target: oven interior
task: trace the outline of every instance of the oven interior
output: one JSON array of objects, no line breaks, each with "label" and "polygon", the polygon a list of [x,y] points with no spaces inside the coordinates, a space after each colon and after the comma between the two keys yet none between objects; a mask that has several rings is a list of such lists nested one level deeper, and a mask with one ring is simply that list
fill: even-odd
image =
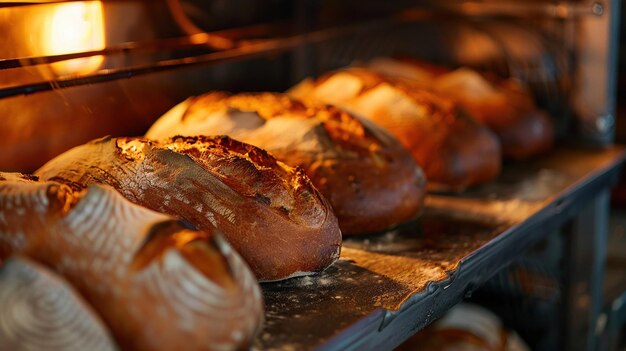
[{"label": "oven interior", "polygon": [[[613,144],[615,131],[616,80],[619,1],[463,1],[289,0],[159,0],[155,1],[51,1],[11,2],[0,5],[0,71],[0,114],[4,115],[0,128],[0,164],[4,171],[32,171],[53,157],[74,146],[104,135],[142,135],[161,114],[187,97],[212,90],[247,91],[284,91],[303,79],[353,64],[384,56],[409,56],[454,67],[466,66],[527,82],[540,106],[549,113],[555,125],[559,148],[584,145],[588,149],[607,149]],[[469,298],[499,312],[507,325],[518,330],[535,349],[552,349],[576,339],[565,328],[545,329],[551,322],[563,323],[566,291],[561,288],[561,280],[572,276],[571,270],[564,269],[570,240],[565,232],[576,231],[576,223],[553,228],[553,234],[534,244],[533,249],[518,258]],[[527,284],[535,284],[529,293]],[[269,287],[270,294],[279,288]]]}]

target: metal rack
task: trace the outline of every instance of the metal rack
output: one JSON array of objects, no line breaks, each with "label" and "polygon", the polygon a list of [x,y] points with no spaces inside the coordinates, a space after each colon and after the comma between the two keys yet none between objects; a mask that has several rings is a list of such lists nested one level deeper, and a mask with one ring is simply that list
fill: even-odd
[{"label": "metal rack", "polygon": [[[75,74],[23,84],[19,84],[0,87],[0,98],[52,90],[129,78],[142,75],[201,65],[212,65],[256,58],[287,51],[310,44],[363,35],[368,35],[400,25],[426,20],[438,20],[453,21],[469,17],[500,16],[534,16],[567,19],[603,14],[604,8],[600,5],[574,4],[570,3],[521,5],[513,3],[481,3],[465,2],[459,5],[452,2],[441,2],[404,9],[382,17],[338,23],[321,27],[304,27],[297,21],[282,21],[232,29],[209,32],[202,32],[171,38],[163,38],[153,41],[116,43],[99,50],[89,50],[73,53],[55,55],[20,57],[0,59],[0,70],[13,69],[50,64],[74,59],[98,56],[114,57],[120,55],[127,57],[143,53],[173,54],[177,58],[158,59],[146,64],[101,69],[89,74]],[[11,5],[34,5],[64,3],[64,1],[41,1],[17,2]],[[192,53],[185,53],[191,49],[198,49]]]},{"label": "metal rack", "polygon": [[[143,52],[179,54],[177,58],[156,60],[146,64],[131,66],[102,69],[90,74],[61,76],[54,79],[4,87],[0,88],[0,98],[8,97],[89,84],[94,84],[148,74],[201,65],[212,65],[256,58],[287,51],[304,45],[311,44],[358,35],[368,35],[378,30],[437,16],[453,16],[453,13],[436,13],[419,8],[404,10],[386,17],[359,21],[320,28],[301,29],[297,22],[275,22],[228,30],[198,33],[190,35],[147,42],[128,42],[109,46],[100,50],[91,50],[68,54],[0,59],[0,70],[20,68],[102,55],[110,57],[117,55],[131,56]],[[199,53],[187,54],[183,50],[199,49]]]},{"label": "metal rack", "polygon": [[570,229],[567,234],[573,256],[587,255],[589,257],[572,257],[569,264],[576,271],[564,282],[566,298],[564,309],[577,317],[563,319],[566,336],[563,347],[569,350],[595,349],[599,340],[594,330],[602,307],[602,285],[606,246],[605,224],[608,216],[608,190],[617,180],[617,175],[626,157],[626,148],[616,147],[603,151],[560,149],[537,161],[507,165],[501,177],[495,182],[459,195],[430,195],[427,199],[427,211],[419,221],[385,234],[345,241],[341,260],[319,276],[292,279],[288,281],[263,285],[266,304],[266,324],[254,347],[261,350],[317,349],[322,350],[376,350],[391,349],[447,311],[540,240],[567,224]]}]

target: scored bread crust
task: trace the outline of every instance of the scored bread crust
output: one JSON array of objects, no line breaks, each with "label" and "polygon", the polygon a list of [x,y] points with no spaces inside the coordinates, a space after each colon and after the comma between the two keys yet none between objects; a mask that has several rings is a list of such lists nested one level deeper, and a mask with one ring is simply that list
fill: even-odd
[{"label": "scored bread crust", "polygon": [[320,191],[330,202],[338,218],[344,236],[364,234],[381,231],[415,218],[422,208],[425,191],[425,178],[420,168],[398,141],[382,129],[339,108],[328,105],[306,104],[280,93],[232,94],[221,92],[213,92],[185,100],[158,120],[145,135],[150,138],[160,138],[176,135],[215,135],[224,134],[267,150],[287,164],[301,167]]},{"label": "scored bread crust", "polygon": [[42,179],[58,181],[79,188],[87,184],[100,183],[111,185],[131,201],[154,210],[177,216],[204,230],[218,229],[247,262],[260,281],[274,281],[321,271],[338,259],[341,245],[341,234],[330,206],[301,171],[282,164],[262,150],[226,137],[179,137],[158,142],[137,138],[110,138],[106,137],[77,147],[53,159],[36,172]]},{"label": "scored bread crust", "polygon": [[0,205],[3,219],[0,223],[0,243],[2,259],[12,255],[23,255],[47,266],[58,273],[74,286],[101,317],[122,349],[137,350],[173,350],[183,345],[190,350],[242,349],[250,346],[263,320],[263,305],[259,287],[252,273],[243,261],[218,234],[190,230],[182,222],[131,203],[109,186],[95,185],[76,191],[60,183],[17,180],[12,176],[0,175]]},{"label": "scored bread crust", "polygon": [[373,121],[386,129],[399,139],[406,148],[410,150],[415,160],[423,168],[431,190],[461,190],[469,186],[492,180],[499,174],[501,167],[500,145],[495,135],[467,115],[451,100],[440,97],[414,84],[386,77],[372,70],[361,68],[351,68],[327,74],[314,81],[304,81],[289,92],[299,98],[336,104],[343,106]]},{"label": "scored bread crust", "polygon": [[503,156],[512,159],[525,159],[546,152],[552,147],[554,140],[554,128],[549,116],[535,105],[532,95],[520,82],[513,79],[499,79],[482,74],[468,68],[461,68],[453,70],[443,66],[438,66],[410,58],[403,58],[397,59],[383,58],[374,60],[368,65],[373,69],[386,75],[415,82],[430,90],[458,101],[472,116],[495,132],[501,143]]},{"label": "scored bread crust", "polygon": [[103,323],[93,310],[74,289],[62,278],[49,269],[23,256],[12,256],[0,269],[0,330],[0,345],[7,350],[19,351],[25,350],[76,351],[90,350],[99,351],[113,351],[118,349]]}]

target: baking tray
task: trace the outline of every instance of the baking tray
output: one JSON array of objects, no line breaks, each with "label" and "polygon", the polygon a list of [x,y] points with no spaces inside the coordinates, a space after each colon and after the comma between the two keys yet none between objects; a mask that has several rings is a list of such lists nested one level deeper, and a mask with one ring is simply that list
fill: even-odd
[{"label": "baking tray", "polygon": [[505,164],[502,174],[496,181],[460,194],[440,194],[427,196],[425,213],[417,222],[407,224],[388,232],[362,238],[345,240],[340,260],[324,272],[316,276],[296,278],[281,282],[263,284],[266,308],[265,325],[254,345],[256,350],[381,350],[393,348],[440,316],[534,244],[570,220],[603,189],[614,184],[625,157],[624,146],[616,146],[603,150],[558,149],[536,161]]}]

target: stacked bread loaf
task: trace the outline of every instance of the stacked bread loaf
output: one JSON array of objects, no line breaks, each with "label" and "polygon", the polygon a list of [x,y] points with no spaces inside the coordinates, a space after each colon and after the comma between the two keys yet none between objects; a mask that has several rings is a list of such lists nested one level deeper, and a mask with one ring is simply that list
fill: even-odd
[{"label": "stacked bread loaf", "polygon": [[147,133],[147,137],[160,138],[178,135],[208,135],[225,134],[267,150],[289,165],[301,167],[320,191],[330,202],[337,216],[344,235],[354,235],[378,232],[414,218],[418,215],[422,207],[425,190],[425,179],[420,168],[398,141],[380,127],[360,119],[341,109],[329,105],[306,104],[282,94],[272,93],[231,95],[226,93],[214,92],[186,100],[171,110],[155,123]]},{"label": "stacked bread loaf", "polygon": [[0,258],[8,260],[0,272],[0,345],[9,349],[86,349],[173,350],[185,344],[185,349],[196,350],[240,349],[250,345],[263,319],[263,306],[258,285],[248,267],[221,237],[212,231],[194,231],[173,217],[155,212],[131,203],[110,187],[94,185],[77,191],[58,182],[38,182],[35,178],[12,174],[0,174]]},{"label": "stacked bread loaf", "polygon": [[299,98],[336,104],[356,112],[385,128],[398,138],[406,148],[410,150],[417,163],[424,169],[430,188],[437,190],[460,190],[470,186],[491,180],[499,174],[501,165],[500,144],[493,133],[465,113],[454,101],[434,94],[411,82],[394,79],[365,68],[350,68],[328,74],[314,81],[307,79],[291,90],[290,94]]},{"label": "stacked bread loaf", "polygon": [[488,76],[468,68],[460,68],[455,71],[442,66],[437,66],[412,59],[395,59],[385,58],[371,61],[367,67],[388,76],[410,81],[418,84],[438,94],[458,101],[472,116],[495,132],[501,143],[503,156],[514,159],[522,159],[537,155],[549,150],[552,145],[554,137],[553,125],[545,112],[537,108],[529,91],[520,81],[513,79],[499,79],[494,76]]}]

